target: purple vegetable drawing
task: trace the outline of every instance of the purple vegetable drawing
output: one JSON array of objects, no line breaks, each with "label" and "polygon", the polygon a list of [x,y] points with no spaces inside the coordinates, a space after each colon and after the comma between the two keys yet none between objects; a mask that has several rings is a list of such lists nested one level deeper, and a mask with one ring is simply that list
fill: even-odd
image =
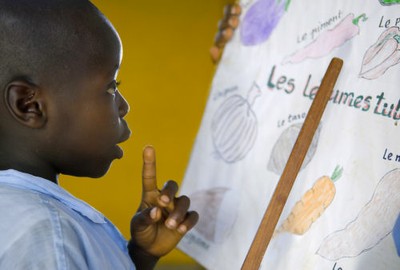
[{"label": "purple vegetable drawing", "polygon": [[288,7],[290,3],[290,0],[283,1],[277,0],[259,0],[249,8],[242,21],[240,34],[242,43],[246,46],[252,46],[257,45],[267,40],[272,32],[275,28],[279,22],[285,11]]},{"label": "purple vegetable drawing", "polygon": [[393,229],[392,236],[393,234],[394,241],[397,251],[398,256],[400,257],[400,213],[397,219],[396,223]]}]

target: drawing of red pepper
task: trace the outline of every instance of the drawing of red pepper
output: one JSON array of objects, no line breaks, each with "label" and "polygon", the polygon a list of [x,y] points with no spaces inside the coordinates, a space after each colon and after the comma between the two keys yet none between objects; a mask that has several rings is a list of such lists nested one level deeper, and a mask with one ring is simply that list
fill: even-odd
[{"label": "drawing of red pepper", "polygon": [[376,42],[366,52],[364,56],[359,76],[366,79],[375,79],[379,77],[384,74],[386,70],[400,62],[400,28],[395,26],[390,28],[389,28],[382,33]]},{"label": "drawing of red pepper", "polygon": [[307,45],[303,48],[297,51],[283,60],[282,64],[295,63],[299,63],[307,59],[312,58],[316,59],[327,55],[336,48],[340,47],[349,40],[356,36],[359,32],[359,28],[358,24],[360,20],[365,21],[367,18],[365,14],[361,15],[354,19],[354,14],[350,13],[332,29],[326,31],[319,35],[319,37],[311,43]]}]

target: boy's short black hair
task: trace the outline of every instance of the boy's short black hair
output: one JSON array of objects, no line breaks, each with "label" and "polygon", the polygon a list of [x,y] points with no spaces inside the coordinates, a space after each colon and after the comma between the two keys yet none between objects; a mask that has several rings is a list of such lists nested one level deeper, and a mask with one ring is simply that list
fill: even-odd
[{"label": "boy's short black hair", "polygon": [[[61,84],[66,80],[83,65],[95,68],[103,51],[110,45],[105,40],[97,41],[98,38],[104,36],[105,32],[114,28],[93,4],[86,0],[0,0],[0,86],[2,90],[8,82],[17,79],[22,79],[37,84],[36,80],[54,80],[54,84]],[[107,27],[101,26],[107,23]]]}]

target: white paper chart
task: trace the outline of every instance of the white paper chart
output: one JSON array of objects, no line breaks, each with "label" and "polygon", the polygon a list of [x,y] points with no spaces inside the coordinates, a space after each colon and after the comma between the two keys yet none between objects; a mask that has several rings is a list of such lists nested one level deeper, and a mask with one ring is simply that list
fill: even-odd
[{"label": "white paper chart", "polygon": [[344,65],[320,124],[295,183],[262,263],[261,269],[287,270],[298,269],[329,269],[339,270],[400,269],[400,0],[330,1],[302,0],[242,0],[241,21],[233,39],[226,47],[213,81],[209,98],[182,187],[182,193],[192,197],[192,208],[200,213],[200,222],[180,243],[179,248],[194,258],[208,269],[240,269],[254,236],[328,65],[333,56],[344,60]]}]

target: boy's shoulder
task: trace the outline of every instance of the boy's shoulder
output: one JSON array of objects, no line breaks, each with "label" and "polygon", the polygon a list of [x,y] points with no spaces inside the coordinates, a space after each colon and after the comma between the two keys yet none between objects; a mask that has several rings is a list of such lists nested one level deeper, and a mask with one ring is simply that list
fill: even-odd
[{"label": "boy's shoulder", "polygon": [[[77,199],[67,197],[69,194],[53,183],[44,182],[42,188],[47,187],[51,190],[41,190],[40,186],[29,186],[29,176],[22,174],[4,176],[4,172],[0,171],[0,215],[2,219],[0,226],[0,269],[16,269],[14,268],[3,268],[3,264],[7,258],[14,259],[19,254],[27,254],[17,263],[22,263],[26,260],[27,266],[32,263],[37,264],[36,258],[30,258],[34,253],[36,257],[42,256],[57,260],[61,257],[63,262],[67,261],[70,264],[78,265],[77,269],[86,269],[88,264],[94,266],[89,269],[101,269],[104,264],[111,262],[116,265],[121,265],[121,269],[132,269],[132,264],[126,250],[126,242],[116,229],[105,219],[101,223],[101,216],[96,216],[97,211],[89,212],[90,206]],[[81,202],[81,212],[77,212],[73,207],[78,209]],[[33,177],[33,185],[40,180]],[[54,194],[58,191],[66,196],[64,197],[59,194]],[[59,269],[51,266],[46,269]],[[61,263],[61,261],[47,263]],[[111,264],[109,269],[114,269]]]}]

